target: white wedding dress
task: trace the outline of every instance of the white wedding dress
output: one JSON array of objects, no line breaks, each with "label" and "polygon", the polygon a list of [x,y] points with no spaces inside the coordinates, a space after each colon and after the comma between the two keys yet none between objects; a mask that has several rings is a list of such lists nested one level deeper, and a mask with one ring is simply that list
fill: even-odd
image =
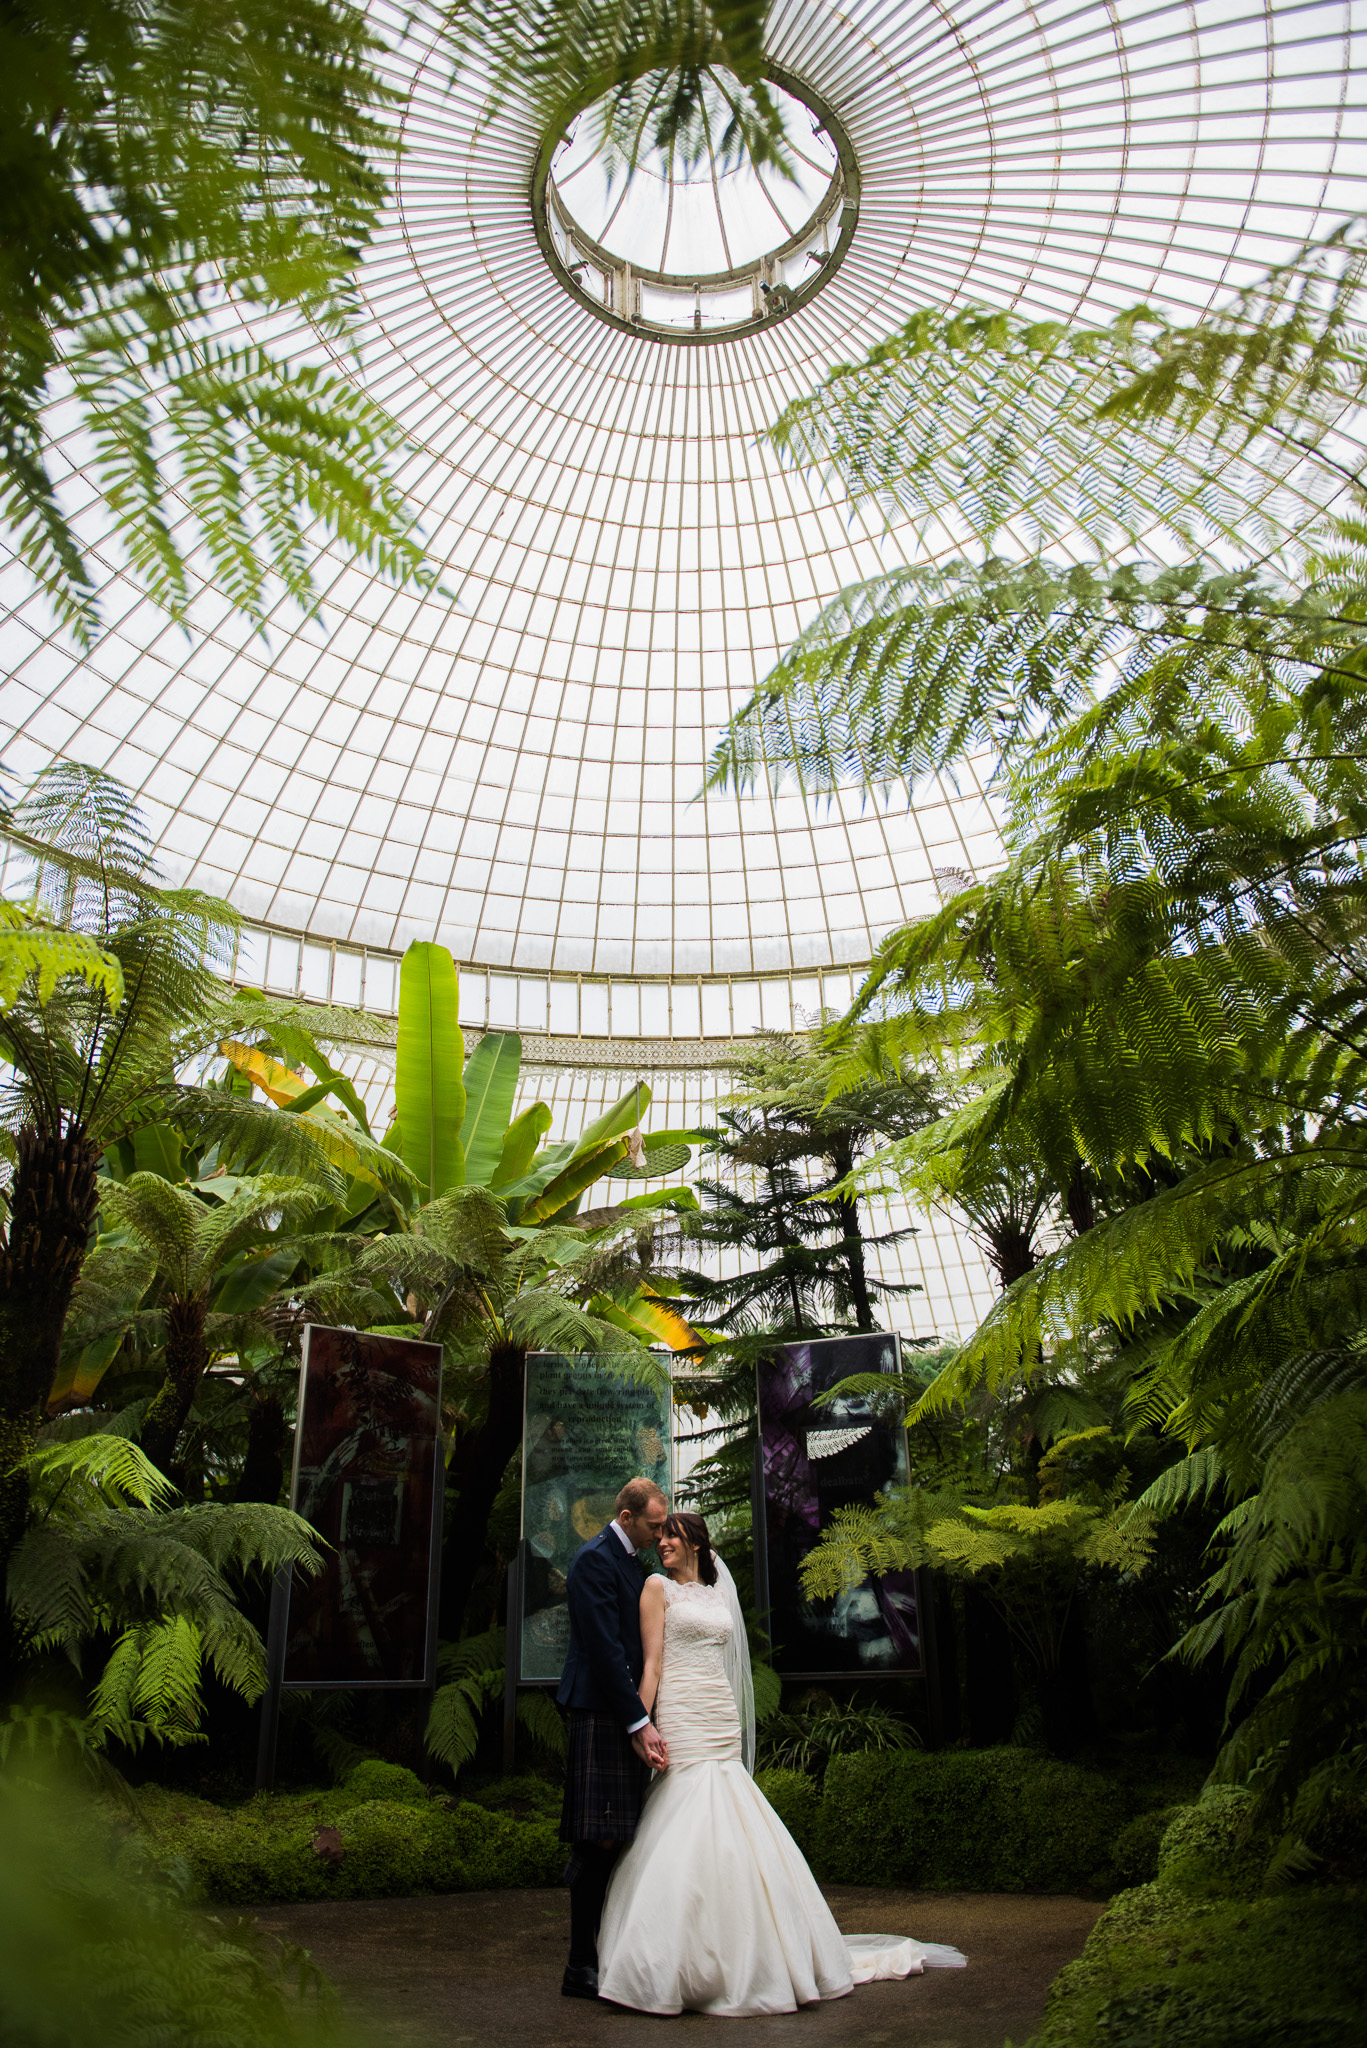
[{"label": "white wedding dress", "polygon": [[654,1719],[668,1746],[669,1766],[649,1788],[636,1836],[614,1871],[599,1935],[599,1996],[647,2013],[672,2015],[687,2010],[737,2017],[793,2012],[800,2006],[848,1994],[856,1983],[915,1974],[928,1966],[962,1967],[965,1959],[955,1950],[895,1937],[842,1936],[800,1851],[743,1761],[741,1712],[734,1687],[740,1615],[729,1574],[715,1588],[667,1581],[663,1665]]}]

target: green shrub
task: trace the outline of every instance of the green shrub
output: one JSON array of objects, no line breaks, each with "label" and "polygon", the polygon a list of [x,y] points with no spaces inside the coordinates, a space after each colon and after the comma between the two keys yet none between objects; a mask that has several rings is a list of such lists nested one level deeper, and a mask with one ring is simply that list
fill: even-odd
[{"label": "green shrub", "polygon": [[1120,1830],[1111,1847],[1111,1862],[1115,1881],[1119,1886],[1132,1887],[1148,1883],[1157,1877],[1160,1846],[1167,1828],[1180,1809],[1171,1805],[1138,1815]]},{"label": "green shrub", "polygon": [[1244,1994],[1207,1994],[1164,1984],[1150,1984],[1111,1997],[1098,2012],[1094,2039],[1100,2048],[1189,2048],[1344,2048],[1341,2024],[1337,2017],[1316,2021],[1301,2014],[1277,2013]]},{"label": "green shrub", "polygon": [[466,1788],[466,1780],[462,1778],[462,1796],[492,1811],[508,1813],[524,1818],[552,1818],[558,1824],[563,1802],[563,1788],[533,1774],[499,1779]]},{"label": "green shrub", "polygon": [[413,1771],[402,1766],[376,1759],[361,1761],[347,1773],[341,1789],[343,1794],[357,1803],[384,1802],[417,1807],[423,1806],[429,1798],[429,1792]]},{"label": "green shrub", "polygon": [[440,1891],[543,1887],[558,1884],[568,1851],[558,1839],[556,1823],[547,1817],[525,1821],[466,1801],[432,1815],[429,1839],[429,1889]]},{"label": "green shrub", "polygon": [[800,1771],[775,1767],[757,1771],[755,1782],[805,1855],[811,1857],[817,1836],[820,1815],[821,1793],[813,1779]]},{"label": "green shrub", "polygon": [[[542,1886],[557,1883],[566,1856],[550,1817],[525,1819],[472,1803],[423,1800],[421,1805],[397,1804],[391,1797],[351,1803],[352,1778],[346,1787],[320,1792],[263,1794],[232,1810],[150,1786],[140,1794],[147,1832],[163,1860],[183,1859],[203,1897],[230,1903],[395,1896],[419,1893]],[[324,1829],[336,1829],[340,1860],[315,1852],[315,1837]]]},{"label": "green shrub", "polygon": [[834,1881],[945,1890],[1064,1891],[1109,1889],[1113,1878],[1112,1843],[1134,1811],[1124,1791],[1101,1773],[1009,1748],[979,1751],[873,1753],[833,1759],[827,1772],[816,1842],[817,1874]]},{"label": "green shrub", "polygon": [[1254,1900],[1196,1898],[1161,1880],[1119,1895],[1097,1922],[1078,1961],[1065,1967],[1052,1986],[1045,2019],[1030,2048],[1367,2048],[1367,1895],[1358,1889],[1313,1887]]},{"label": "green shrub", "polygon": [[430,1826],[428,1811],[383,1800],[372,1800],[341,1816],[338,1827],[345,1855],[336,1875],[345,1879],[347,1897],[409,1896],[428,1889]]},{"label": "green shrub", "polygon": [[1195,1804],[1178,1810],[1165,1833],[1159,1850],[1157,1874],[1164,1884],[1193,1896],[1254,1897],[1260,1892],[1274,1842],[1251,1827],[1255,1801],[1250,1793],[1213,1787]]}]

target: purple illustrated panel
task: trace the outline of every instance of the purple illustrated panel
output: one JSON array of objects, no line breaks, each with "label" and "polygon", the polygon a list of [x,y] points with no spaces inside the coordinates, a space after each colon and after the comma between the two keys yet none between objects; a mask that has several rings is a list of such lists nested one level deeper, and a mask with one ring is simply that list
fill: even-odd
[{"label": "purple illustrated panel", "polygon": [[440,1405],[442,1350],[437,1344],[310,1325],[305,1334],[291,1504],[331,1546],[322,1572],[311,1579],[296,1573],[290,1597],[283,1683],[288,1687],[421,1685],[430,1681],[435,1519],[439,1513]]},{"label": "purple illustrated panel", "polygon": [[758,1395],[765,1521],[757,1551],[767,1569],[769,1617],[775,1669],[789,1677],[888,1672],[920,1675],[924,1670],[913,1572],[869,1578],[832,1600],[811,1601],[802,1589],[800,1566],[839,1507],[872,1505],[879,1490],[908,1482],[905,1429],[861,1396],[845,1396],[819,1407],[816,1398],[850,1376],[899,1371],[897,1336],[874,1333],[781,1346],[758,1366]]}]

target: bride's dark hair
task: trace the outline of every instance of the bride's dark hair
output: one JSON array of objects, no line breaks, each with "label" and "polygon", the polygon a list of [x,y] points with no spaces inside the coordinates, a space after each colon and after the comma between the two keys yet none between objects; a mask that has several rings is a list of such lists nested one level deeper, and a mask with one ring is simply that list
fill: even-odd
[{"label": "bride's dark hair", "polygon": [[683,1541],[696,1551],[700,1582],[711,1587],[717,1583],[717,1570],[711,1547],[707,1525],[701,1516],[685,1512],[670,1514],[665,1520],[664,1533]]}]

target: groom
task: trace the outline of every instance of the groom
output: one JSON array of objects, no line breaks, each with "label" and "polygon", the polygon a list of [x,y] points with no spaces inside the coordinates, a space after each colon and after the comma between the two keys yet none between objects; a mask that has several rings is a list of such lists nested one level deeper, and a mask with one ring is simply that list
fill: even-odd
[{"label": "groom", "polygon": [[649,1770],[667,1767],[666,1748],[637,1693],[644,1663],[639,1618],[643,1574],[635,1553],[657,1542],[669,1511],[664,1495],[652,1481],[635,1477],[617,1495],[614,1519],[576,1554],[567,1576],[570,1640],[556,1700],[568,1713],[568,1760],[560,1837],[572,1845],[565,1875],[570,1887],[571,1945],[561,1991],[566,1996],[597,1998],[597,1937],[604,1900],[618,1851],[634,1837]]}]

